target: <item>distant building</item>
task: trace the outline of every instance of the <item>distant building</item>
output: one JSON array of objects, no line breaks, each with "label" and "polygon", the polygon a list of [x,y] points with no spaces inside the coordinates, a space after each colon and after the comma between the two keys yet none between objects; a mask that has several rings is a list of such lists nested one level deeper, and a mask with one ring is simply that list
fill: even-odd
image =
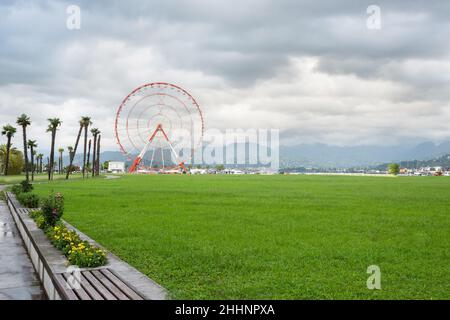
[{"label": "distant building", "polygon": [[125,162],[116,162],[110,161],[108,165],[108,172],[115,173],[125,173]]},{"label": "distant building", "polygon": [[205,169],[196,169],[192,168],[191,170],[190,168],[190,173],[193,174],[206,174],[209,172]]}]

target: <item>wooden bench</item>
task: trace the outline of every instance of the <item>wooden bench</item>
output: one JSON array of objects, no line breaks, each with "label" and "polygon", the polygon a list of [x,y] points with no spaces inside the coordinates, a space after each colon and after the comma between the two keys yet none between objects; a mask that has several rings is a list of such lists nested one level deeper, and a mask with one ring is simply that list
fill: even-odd
[{"label": "wooden bench", "polygon": [[62,298],[66,300],[144,300],[144,298],[135,290],[128,285],[117,275],[110,269],[106,268],[90,270],[82,270],[78,275],[67,273],[54,274],[58,285]]}]

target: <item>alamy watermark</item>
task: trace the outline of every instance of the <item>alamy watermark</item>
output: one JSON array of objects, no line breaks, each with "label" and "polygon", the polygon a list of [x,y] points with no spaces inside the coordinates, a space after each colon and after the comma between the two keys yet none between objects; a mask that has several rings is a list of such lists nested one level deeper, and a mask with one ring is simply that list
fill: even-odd
[{"label": "alamy watermark", "polygon": [[366,12],[369,16],[367,17],[366,24],[367,29],[372,30],[380,30],[382,26],[381,23],[381,8],[377,5],[369,5],[366,10]]},{"label": "alamy watermark", "polygon": [[376,290],[381,290],[381,270],[379,266],[375,265],[372,265],[367,268],[367,273],[371,275],[367,278],[367,287],[369,290],[373,290],[378,289]]},{"label": "alamy watermark", "polygon": [[279,146],[279,129],[227,129],[225,130],[213,129],[206,130],[201,138],[193,136],[192,133],[184,129],[175,129],[167,133],[173,148],[171,154],[171,161],[175,163],[182,161],[186,164],[200,164],[214,166],[220,165],[231,166],[257,166],[270,168],[270,170],[277,171],[280,165]]},{"label": "alamy watermark", "polygon": [[70,266],[66,269],[65,273],[68,275],[66,281],[66,288],[70,290],[77,290],[81,289],[81,269],[76,266]]},{"label": "alamy watermark", "polygon": [[81,10],[79,6],[75,5],[69,5],[66,9],[67,17],[66,21],[66,25],[67,29],[72,30],[77,30],[81,29]]}]

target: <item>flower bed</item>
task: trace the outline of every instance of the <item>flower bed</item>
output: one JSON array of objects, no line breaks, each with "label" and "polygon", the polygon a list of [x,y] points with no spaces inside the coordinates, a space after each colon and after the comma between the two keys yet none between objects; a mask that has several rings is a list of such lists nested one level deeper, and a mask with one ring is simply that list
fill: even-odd
[{"label": "flower bed", "polygon": [[62,251],[71,264],[81,267],[98,267],[106,264],[106,252],[99,248],[91,245],[86,241],[82,241],[76,232],[70,230],[61,223],[59,223],[53,227],[45,231],[48,237],[54,246]]},{"label": "flower bed", "polygon": [[35,221],[37,226],[44,231],[51,242],[57,249],[61,250],[68,260],[70,264],[83,268],[90,268],[102,266],[107,264],[106,251],[92,245],[88,242],[82,240],[76,232],[67,228],[61,220],[64,209],[64,198],[60,193],[52,194],[44,199],[39,199],[36,195],[31,193],[32,186],[25,183],[13,187],[12,190],[16,195],[17,200],[23,205],[27,207],[36,208],[40,203],[41,209],[30,211],[30,217]]}]

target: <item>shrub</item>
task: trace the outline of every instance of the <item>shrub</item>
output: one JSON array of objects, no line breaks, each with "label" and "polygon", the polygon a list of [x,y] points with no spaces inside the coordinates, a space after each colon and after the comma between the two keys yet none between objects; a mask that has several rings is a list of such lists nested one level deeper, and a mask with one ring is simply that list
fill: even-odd
[{"label": "shrub", "polygon": [[40,202],[39,196],[38,196],[35,194],[29,192],[27,193],[20,193],[17,195],[16,196],[17,199],[24,207],[29,208],[37,208],[39,205],[39,200]]},{"label": "shrub", "polygon": [[42,205],[41,208],[43,215],[45,219],[45,223],[49,226],[54,226],[60,219],[63,213],[64,207],[64,201],[63,196],[59,193],[55,193],[57,194],[52,194],[42,201]]},{"label": "shrub", "polygon": [[39,215],[41,216],[36,217],[35,221],[37,226],[41,229],[45,229],[46,227],[45,219],[43,215]]},{"label": "shrub", "polygon": [[25,180],[20,183],[20,184],[22,188],[22,192],[26,192],[24,193],[31,192],[33,190],[33,186],[29,181]]},{"label": "shrub", "polygon": [[31,192],[33,189],[33,185],[26,180],[23,181],[19,184],[13,185],[11,190],[16,196],[22,193],[24,193]]},{"label": "shrub", "polygon": [[19,184],[15,184],[17,185],[13,185],[11,189],[12,193],[14,193],[16,196],[20,194],[21,192],[22,194],[22,186]]},{"label": "shrub", "polygon": [[43,229],[47,228],[46,227],[45,223],[45,219],[41,210],[33,210],[29,212],[30,217],[35,221],[38,227],[38,228]]}]

